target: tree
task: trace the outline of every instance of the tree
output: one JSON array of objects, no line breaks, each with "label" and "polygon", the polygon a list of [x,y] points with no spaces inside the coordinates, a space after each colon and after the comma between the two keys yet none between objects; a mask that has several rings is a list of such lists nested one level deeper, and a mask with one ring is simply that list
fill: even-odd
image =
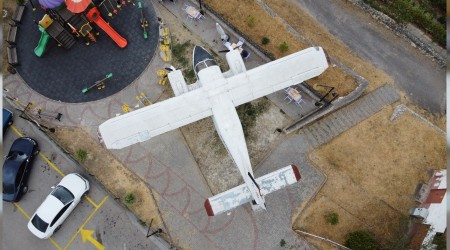
[{"label": "tree", "polygon": [[364,231],[356,231],[349,233],[349,234],[345,243],[345,246],[353,250],[375,250],[379,249],[378,243],[377,243],[375,239],[366,232]]}]

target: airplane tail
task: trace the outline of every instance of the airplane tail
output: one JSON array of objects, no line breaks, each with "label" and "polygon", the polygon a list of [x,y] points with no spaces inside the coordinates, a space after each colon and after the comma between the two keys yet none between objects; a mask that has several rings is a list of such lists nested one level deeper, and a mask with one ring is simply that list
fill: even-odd
[{"label": "airplane tail", "polygon": [[[216,195],[207,199],[206,200],[204,205],[208,216],[213,216],[230,210],[236,207],[250,202],[253,206],[256,205],[261,206],[258,201],[254,201],[253,197],[246,183],[244,183],[231,189]],[[289,185],[295,183],[301,179],[301,176],[296,165],[290,165],[255,179],[251,177],[258,188],[262,196],[273,192]],[[262,206],[265,208],[263,202]]]}]

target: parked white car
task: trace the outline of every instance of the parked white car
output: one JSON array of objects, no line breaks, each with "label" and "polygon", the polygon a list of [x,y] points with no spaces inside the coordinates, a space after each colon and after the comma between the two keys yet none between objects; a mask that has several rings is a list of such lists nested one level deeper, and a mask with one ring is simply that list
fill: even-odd
[{"label": "parked white car", "polygon": [[28,224],[28,229],[39,238],[46,239],[50,237],[54,232],[58,230],[60,226],[80,201],[82,197],[89,189],[89,182],[79,174],[75,173],[71,173],[64,177],[57,186],[52,187],[53,191],[49,194],[42,204],[38,208],[31,218]]}]

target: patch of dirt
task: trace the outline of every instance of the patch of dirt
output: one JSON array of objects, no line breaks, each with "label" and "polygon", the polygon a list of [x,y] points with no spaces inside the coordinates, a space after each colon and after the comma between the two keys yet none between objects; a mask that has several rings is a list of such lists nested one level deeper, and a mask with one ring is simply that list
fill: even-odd
[{"label": "patch of dirt", "polygon": [[[227,190],[242,183],[243,181],[239,171],[228,154],[226,149],[218,136],[211,118],[207,118],[200,121],[182,127],[181,130],[193,154],[193,155],[213,194],[216,194]],[[251,133],[246,140],[248,150],[254,171],[258,165],[278,142],[279,137],[279,133],[274,130],[285,126],[290,122],[277,106],[273,105],[270,101],[265,98],[261,98],[251,103],[256,105],[260,102],[267,102],[268,108],[264,113],[257,117]]]},{"label": "patch of dirt", "polygon": [[[445,168],[446,138],[426,123],[407,112],[393,121],[388,120],[393,112],[393,107],[389,106],[350,130],[310,153],[310,159],[316,166],[326,174],[328,179],[313,201],[295,221],[294,228],[298,228],[343,244],[348,233],[357,230],[365,230],[371,233],[384,245],[391,244],[403,236],[409,210],[417,205],[413,198],[417,184],[428,182],[428,171],[432,169],[440,169]],[[336,225],[328,224],[324,216],[331,212],[338,213],[340,222]]]},{"label": "patch of dirt", "polygon": [[[125,205],[124,198],[128,193],[134,193],[137,201],[127,207],[142,221],[149,225],[152,219],[153,221],[152,226],[155,228],[165,228],[158,210],[157,204],[153,197],[155,195],[145,182],[127,168],[106,149],[99,145],[98,141],[91,138],[91,136],[80,128],[65,128],[59,127],[54,134],[48,135],[56,141],[71,155],[75,156],[78,149],[85,150],[88,154],[86,161],[80,164],[104,186],[113,197],[117,198]],[[166,237],[163,233],[161,237]]]}]

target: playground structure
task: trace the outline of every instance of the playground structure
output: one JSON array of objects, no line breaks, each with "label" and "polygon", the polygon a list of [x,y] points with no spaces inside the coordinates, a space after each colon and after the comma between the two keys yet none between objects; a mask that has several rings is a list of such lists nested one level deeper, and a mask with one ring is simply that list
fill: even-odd
[{"label": "playground structure", "polygon": [[35,54],[40,57],[41,57],[45,50],[46,46],[48,42],[48,38],[47,35],[53,38],[58,44],[58,46],[62,46],[66,49],[70,49],[75,43],[74,37],[62,26],[60,22],[54,20],[47,14],[45,14],[38,24],[39,26],[39,30],[42,32],[40,41],[39,41],[38,45],[35,49]]},{"label": "playground structure", "polygon": [[97,7],[93,7],[88,11],[86,15],[89,21],[94,23],[104,31],[120,48],[124,48],[127,44],[127,40],[118,34],[101,16],[99,11]]},{"label": "playground structure", "polygon": [[136,96],[137,101],[138,99],[138,105],[137,103],[136,108],[139,107],[139,103],[140,103],[144,106],[148,106],[152,104],[152,103],[144,93],[145,92],[141,92],[138,96]]},{"label": "playground structure", "polygon": [[148,20],[145,18],[142,4],[139,0],[138,4],[138,8],[139,8],[141,13],[140,24],[143,29],[144,33],[143,32],[144,39],[146,39],[148,38],[148,34],[146,30],[146,27],[148,27]]},{"label": "playground structure", "polygon": [[99,35],[98,31],[96,31],[94,27],[92,27],[86,17],[82,14],[75,14],[69,11],[69,10],[65,8],[61,8],[57,10],[57,11],[59,15],[70,28],[71,29],[73,34],[77,37],[82,37],[85,42],[86,45],[89,45],[91,41],[92,42],[96,42],[96,38],[94,34]]},{"label": "playground structure", "polygon": [[98,90],[104,89],[106,86],[105,82],[104,81],[112,77],[113,75],[112,73],[108,73],[103,79],[97,81],[92,85],[88,87],[83,88],[82,91],[83,94],[87,93],[87,92],[96,87],[97,87]]},{"label": "playground structure", "polygon": [[76,41],[75,38],[82,38],[87,46],[92,42],[96,42],[96,37],[99,33],[90,23],[94,23],[99,27],[121,48],[127,47],[127,40],[120,35],[102,18],[100,13],[93,3],[89,5],[91,8],[86,14],[82,13],[73,13],[67,9],[63,2],[61,5],[54,9],[47,8],[46,13],[38,24],[41,32],[41,37],[34,51],[38,57],[42,57],[45,51],[50,37],[54,39],[59,46],[69,49],[74,45]]},{"label": "playground structure", "polygon": [[39,57],[41,57],[45,51],[46,47],[47,44],[50,37],[49,35],[44,28],[40,25],[39,24],[39,29],[41,32],[41,36],[37,46],[34,50],[35,54]]},{"label": "playground structure", "polygon": [[161,77],[160,78],[158,82],[159,84],[164,86],[167,82],[168,81],[168,77],[167,76],[168,72],[164,70],[158,70],[157,72],[157,76]]},{"label": "playground structure", "polygon": [[161,19],[158,19],[159,23],[159,31],[160,51],[160,55],[164,62],[169,62],[172,60],[171,41],[169,28],[163,23]]}]

